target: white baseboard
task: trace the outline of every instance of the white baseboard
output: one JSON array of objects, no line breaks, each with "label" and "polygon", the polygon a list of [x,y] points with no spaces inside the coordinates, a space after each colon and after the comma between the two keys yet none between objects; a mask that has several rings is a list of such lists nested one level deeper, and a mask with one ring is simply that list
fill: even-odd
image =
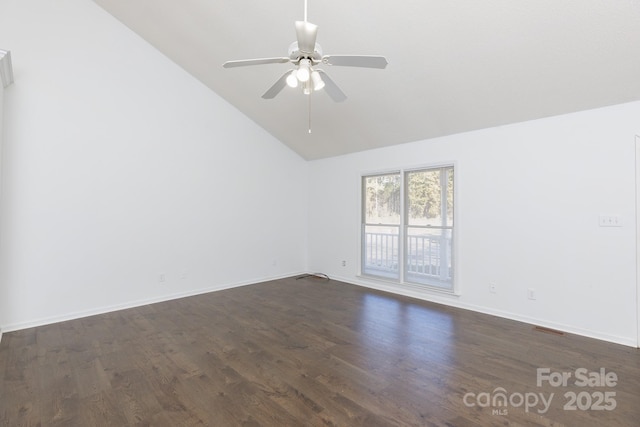
[{"label": "white baseboard", "polygon": [[622,345],[638,348],[640,343],[629,337],[622,337],[580,328],[573,326],[552,322],[542,319],[534,318],[513,313],[465,303],[459,301],[459,295],[439,293],[428,293],[401,288],[393,285],[378,281],[355,278],[332,276],[333,279],[355,285],[410,297],[427,301],[451,306],[507,319],[558,330],[564,332],[583,336]]},{"label": "white baseboard", "polygon": [[[570,325],[566,325],[512,313],[459,302],[458,296],[439,293],[429,294],[397,287],[372,280],[362,280],[346,277],[331,276],[331,279],[359,286],[405,296],[473,311],[534,325],[541,326],[600,340],[637,348],[640,344],[629,337],[622,337],[579,328]],[[205,288],[140,300],[61,315],[0,326],[0,343],[4,332],[10,332],[75,319],[167,301],[192,296],[239,287],[262,283],[275,280],[307,274],[306,272],[296,272],[270,277],[212,286]]]},{"label": "white baseboard", "polygon": [[173,300],[233,288],[252,285],[295,276],[305,274],[304,272],[296,272],[270,277],[216,285],[210,287],[204,288],[139,300],[114,305],[98,307],[92,309],[69,313],[62,315],[35,319],[23,322],[2,325],[1,330],[5,332],[10,332],[71,320],[132,308],[138,307],[150,304]]}]

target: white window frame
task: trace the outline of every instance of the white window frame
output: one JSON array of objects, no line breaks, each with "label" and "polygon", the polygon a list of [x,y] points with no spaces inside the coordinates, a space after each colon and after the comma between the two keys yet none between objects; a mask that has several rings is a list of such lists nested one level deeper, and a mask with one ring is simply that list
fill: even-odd
[{"label": "white window frame", "polygon": [[[359,193],[360,197],[359,224],[359,255],[360,263],[359,276],[364,279],[389,283],[411,290],[419,290],[430,291],[458,296],[459,292],[457,276],[458,254],[458,231],[459,227],[458,214],[458,194],[459,168],[456,162],[445,162],[441,163],[364,172],[360,173]],[[439,227],[429,227],[435,229],[443,228],[450,229],[452,234],[451,243],[452,247],[450,252],[451,262],[451,286],[446,288],[438,285],[419,283],[407,279],[407,262],[405,258],[407,251],[408,220],[407,177],[408,173],[439,169],[452,168],[454,175],[453,208],[453,226]],[[365,206],[365,178],[393,174],[400,174],[401,205],[399,235],[399,250],[398,255],[400,264],[398,278],[392,278],[369,274],[365,270],[365,259],[366,255],[365,240],[365,225],[372,225],[366,223]]]}]

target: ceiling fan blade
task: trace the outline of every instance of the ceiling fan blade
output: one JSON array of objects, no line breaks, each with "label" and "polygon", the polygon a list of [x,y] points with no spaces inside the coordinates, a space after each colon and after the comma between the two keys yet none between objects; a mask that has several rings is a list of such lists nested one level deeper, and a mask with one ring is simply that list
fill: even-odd
[{"label": "ceiling fan blade", "polygon": [[247,66],[267,64],[278,63],[286,63],[291,61],[288,57],[275,57],[273,58],[262,58],[242,60],[227,61],[223,65],[224,68],[229,68]]},{"label": "ceiling fan blade", "polygon": [[288,71],[280,77],[262,96],[262,98],[267,99],[272,99],[281,92],[286,85],[286,80],[291,71]]},{"label": "ceiling fan blade", "polygon": [[299,52],[310,55],[314,53],[316,41],[318,26],[314,24],[310,23],[306,21],[296,21],[295,23],[298,46]]},{"label": "ceiling fan blade", "polygon": [[322,79],[325,84],[324,91],[336,102],[341,102],[346,101],[347,97],[341,89],[337,85],[324,71],[320,70],[315,70],[321,74]]},{"label": "ceiling fan blade", "polygon": [[322,58],[322,62],[327,65],[360,67],[384,69],[388,63],[387,59],[383,56],[353,55],[327,55]]}]

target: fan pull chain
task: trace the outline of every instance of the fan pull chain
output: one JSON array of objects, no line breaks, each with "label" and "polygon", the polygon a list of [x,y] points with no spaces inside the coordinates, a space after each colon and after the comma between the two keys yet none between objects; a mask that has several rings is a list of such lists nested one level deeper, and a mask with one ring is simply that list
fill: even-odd
[{"label": "fan pull chain", "polygon": [[311,95],[308,95],[308,133],[311,134]]}]

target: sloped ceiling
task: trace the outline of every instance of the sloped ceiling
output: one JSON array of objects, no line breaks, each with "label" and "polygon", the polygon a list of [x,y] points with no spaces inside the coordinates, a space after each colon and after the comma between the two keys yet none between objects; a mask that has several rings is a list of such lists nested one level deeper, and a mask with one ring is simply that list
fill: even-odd
[{"label": "sloped ceiling", "polygon": [[[318,92],[309,97],[294,89],[287,88],[272,101],[260,97],[292,65],[276,64],[223,70],[222,65],[226,60],[286,56],[289,44],[295,40],[294,21],[303,19],[304,0],[253,1],[245,0],[96,0],[98,4],[305,159],[315,159],[616,104],[640,100],[640,0],[410,0],[399,2],[376,0],[308,0],[308,20],[319,26],[318,41],[325,54],[379,54],[388,57],[389,65],[385,70],[321,66],[349,97],[344,103],[334,103],[326,94]],[[310,116],[312,133],[307,133]]]}]

